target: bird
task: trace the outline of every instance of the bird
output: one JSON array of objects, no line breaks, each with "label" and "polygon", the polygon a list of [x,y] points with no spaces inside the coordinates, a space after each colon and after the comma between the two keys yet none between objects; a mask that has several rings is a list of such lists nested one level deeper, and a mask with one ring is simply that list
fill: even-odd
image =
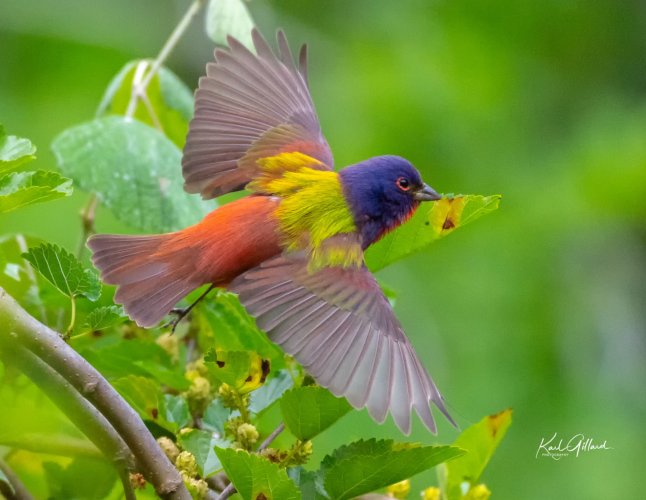
[{"label": "bird", "polygon": [[207,284],[237,293],[241,304],[273,342],[295,358],[317,382],[358,409],[366,408],[376,422],[383,423],[389,412],[400,431],[410,434],[413,409],[430,432],[437,433],[431,403],[455,425],[436,386],[416,354],[379,285],[364,263],[364,251],[393,229],[406,222],[423,202],[439,200],[441,196],[422,180],[420,173],[407,159],[393,155],[376,156],[336,171],[331,150],[323,134],[309,89],[307,69],[307,44],[302,45],[295,59],[283,30],[277,32],[277,50],[273,50],[257,29],[252,30],[253,51],[229,35],[226,46],[214,50],[214,61],[208,63],[195,93],[195,114],[190,122],[182,159],[184,190],[209,199],[245,189],[249,194],[216,208],[196,224],[179,231],[157,235],[96,234],[88,239],[94,264],[105,283],[117,286],[114,299],[140,327],[155,327],[188,293]]}]

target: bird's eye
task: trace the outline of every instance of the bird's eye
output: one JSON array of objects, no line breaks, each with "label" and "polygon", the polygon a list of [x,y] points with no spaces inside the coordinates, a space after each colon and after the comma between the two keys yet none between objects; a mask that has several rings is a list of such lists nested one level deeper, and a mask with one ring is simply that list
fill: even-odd
[{"label": "bird's eye", "polygon": [[398,187],[403,191],[408,191],[410,188],[410,182],[407,178],[403,177],[399,177],[396,182]]}]

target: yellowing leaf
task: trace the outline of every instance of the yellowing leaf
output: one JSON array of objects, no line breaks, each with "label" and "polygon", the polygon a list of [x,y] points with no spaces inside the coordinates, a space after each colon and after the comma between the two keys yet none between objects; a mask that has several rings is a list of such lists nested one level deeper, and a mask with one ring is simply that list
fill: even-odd
[{"label": "yellowing leaf", "polygon": [[484,196],[478,195],[459,195],[457,196],[448,196],[428,205],[424,204],[419,208],[411,219],[368,249],[365,256],[367,265],[373,272],[383,268],[392,263],[418,251],[435,241],[485,214],[492,212],[498,208],[501,195]]}]

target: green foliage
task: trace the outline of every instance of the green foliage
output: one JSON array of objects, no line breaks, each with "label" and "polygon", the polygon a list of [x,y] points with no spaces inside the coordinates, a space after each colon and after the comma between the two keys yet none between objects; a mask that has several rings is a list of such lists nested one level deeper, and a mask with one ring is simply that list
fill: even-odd
[{"label": "green foliage", "polygon": [[195,429],[190,429],[179,434],[178,438],[178,442],[184,450],[188,451],[195,456],[197,465],[201,476],[207,477],[222,469],[222,465],[219,457],[216,453],[216,448],[229,446],[231,444],[226,440],[218,437],[211,432]]},{"label": "green foliage", "polygon": [[464,492],[463,486],[465,482],[470,488],[476,485],[483,471],[511,424],[512,410],[508,409],[499,413],[485,417],[479,422],[464,430],[452,445],[468,451],[465,455],[441,465],[438,469],[438,476],[447,500],[459,500],[463,498]]},{"label": "green foliage", "polygon": [[54,244],[44,243],[37,247],[31,248],[23,256],[39,273],[65,295],[70,297],[83,296],[93,301],[97,301],[101,293],[101,283],[95,271],[85,268],[77,258],[66,250]]},{"label": "green foliage", "polygon": [[456,196],[448,196],[430,204],[428,209],[424,204],[420,207],[409,221],[398,228],[367,250],[366,255],[366,262],[371,271],[377,271],[407,256],[422,250],[431,243],[480,217],[497,209],[501,199],[500,195],[485,196],[475,195],[460,195]]},{"label": "green foliage", "polygon": [[17,172],[11,173],[0,178],[0,213],[9,212],[31,204],[44,202],[53,200],[71,195],[72,191],[72,181],[62,176],[55,172],[43,171],[42,170],[30,172]]},{"label": "green foliage", "polygon": [[25,163],[35,159],[36,147],[27,139],[6,134],[5,127],[0,123],[0,173],[4,173],[16,169]]},{"label": "green foliage", "polygon": [[418,444],[396,443],[391,440],[378,440],[373,439],[365,441],[361,440],[337,449],[323,460],[321,467],[324,487],[330,497],[339,500],[350,498],[384,487],[407,478],[441,463],[463,455],[464,450],[451,446],[422,446]]},{"label": "green foliage", "polygon": [[226,40],[228,34],[236,38],[242,43],[253,50],[253,45],[251,37],[251,31],[254,26],[254,23],[246,6],[244,0],[210,0],[208,5],[205,19],[206,23],[206,31],[209,37],[216,43],[220,45],[227,45]]},{"label": "green foliage", "polygon": [[336,397],[324,388],[316,386],[306,386],[293,389],[285,393],[281,399],[281,410],[286,426],[294,436],[301,440],[309,440],[322,432],[351,410],[351,406],[345,399]]},{"label": "green foliage", "polygon": [[229,477],[244,500],[255,500],[261,495],[268,499],[295,500],[301,500],[301,495],[293,481],[287,475],[284,469],[262,457],[240,450],[216,448],[216,453],[220,460],[228,477]]},{"label": "green foliage", "polygon": [[[172,71],[162,66],[151,79],[145,90],[143,99],[137,99],[132,116],[141,122],[158,129],[172,141],[179,149],[184,146],[189,123],[193,113],[193,98],[192,93],[186,86]],[[113,79],[108,86],[97,111],[99,117],[110,114],[125,115],[129,107],[133,92],[133,80],[136,75],[139,85],[150,71],[152,60],[136,60],[126,64]]]},{"label": "green foliage", "polygon": [[75,498],[97,499],[104,498],[108,495],[112,488],[116,479],[116,473],[114,467],[106,461],[101,460],[76,458],[65,467],[55,462],[45,462],[44,467],[50,489],[50,498],[70,499]]},{"label": "green foliage", "polygon": [[95,332],[114,326],[121,323],[127,319],[122,307],[120,306],[113,305],[111,306],[105,306],[96,308],[85,318],[84,329]]},{"label": "green foliage", "polygon": [[136,120],[111,115],[66,130],[54,140],[52,147],[61,170],[75,180],[82,189],[96,193],[103,204],[109,208],[115,216],[131,227],[145,231],[166,232],[186,227],[196,222],[213,207],[212,203],[202,201],[184,192],[180,163],[181,153],[177,147],[160,132]]},{"label": "green foliage", "polygon": [[282,402],[281,396],[294,385],[294,378],[288,370],[279,370],[278,372],[270,375],[265,383],[259,388],[251,393],[250,398],[249,409],[252,413],[259,414],[270,407],[280,399]]}]

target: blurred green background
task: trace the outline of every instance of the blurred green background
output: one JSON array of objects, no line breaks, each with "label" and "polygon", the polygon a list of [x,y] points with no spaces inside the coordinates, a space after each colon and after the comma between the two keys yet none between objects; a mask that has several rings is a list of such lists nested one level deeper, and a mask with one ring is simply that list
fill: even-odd
[{"label": "blurred green background", "polygon": [[[283,26],[293,42],[310,42],[310,83],[322,124],[340,167],[377,154],[398,154],[409,158],[437,191],[504,195],[500,210],[379,274],[399,294],[396,311],[462,427],[511,405],[515,422],[482,478],[497,498],[640,498],[646,438],[646,147],[646,2],[609,0],[355,1],[253,0],[249,9],[266,35]],[[155,55],[187,7],[189,1],[113,0],[109,2],[4,0],[0,6],[0,119],[10,133],[30,138],[39,148],[38,168],[56,167],[48,145],[61,130],[92,118],[108,81],[128,60]],[[70,198],[0,216],[0,232],[25,232],[75,249],[81,232],[77,214],[88,196],[78,191]],[[199,19],[166,63],[193,89],[213,50]],[[359,437],[401,436],[390,421],[380,428],[363,412],[353,412],[314,442],[318,459],[337,445]],[[580,432],[613,448],[557,460],[535,456],[539,442],[557,432],[565,438]],[[435,438],[415,422],[413,441],[450,443],[458,433],[443,421]],[[97,216],[98,231],[129,231],[102,209]],[[418,490],[435,480],[432,470],[413,482]]]}]

